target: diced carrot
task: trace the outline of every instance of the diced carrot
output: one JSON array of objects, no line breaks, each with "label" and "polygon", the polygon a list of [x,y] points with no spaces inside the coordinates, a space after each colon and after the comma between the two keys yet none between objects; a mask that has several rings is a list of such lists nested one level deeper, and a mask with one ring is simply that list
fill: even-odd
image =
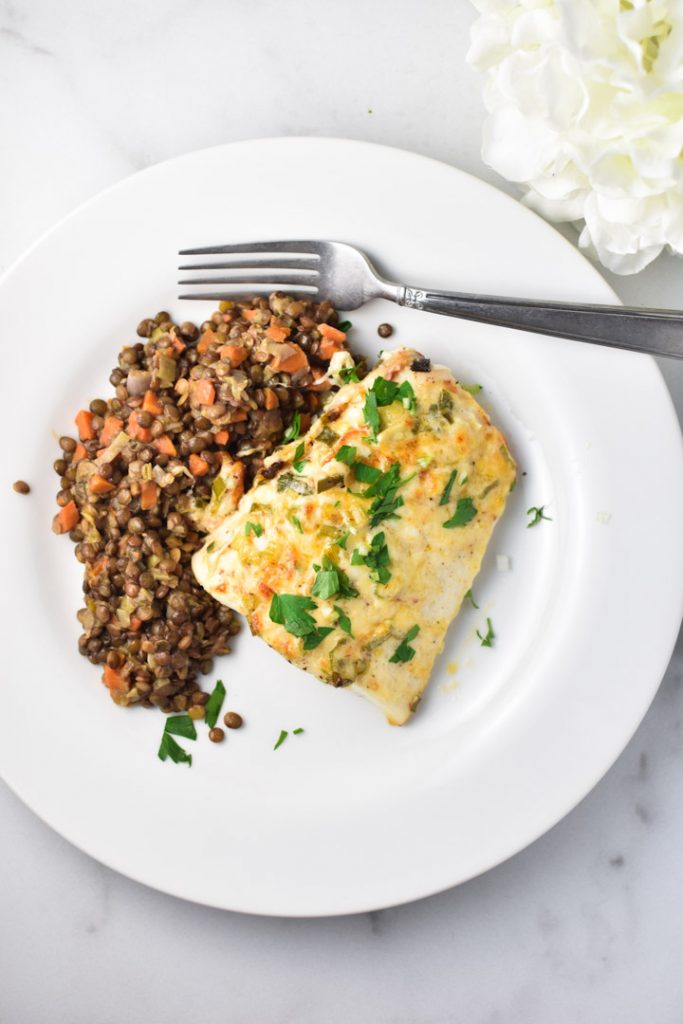
[{"label": "diced carrot", "polygon": [[288,344],[283,347],[287,350],[281,355],[275,355],[272,364],[274,370],[280,372],[294,373],[298,370],[307,368],[309,364],[307,357],[301,347],[295,344]]},{"label": "diced carrot", "polygon": [[274,389],[268,387],[264,389],[264,402],[266,410],[271,410],[277,408],[279,405],[279,399]]},{"label": "diced carrot", "polygon": [[158,486],[154,481],[146,480],[141,483],[140,505],[142,510],[148,510],[152,508],[156,505],[158,498]]},{"label": "diced carrot", "polygon": [[285,341],[290,333],[288,328],[273,323],[265,332],[266,336],[271,340],[279,343]]},{"label": "diced carrot", "polygon": [[248,321],[253,322],[260,310],[254,309],[243,308],[241,312],[241,316]]},{"label": "diced carrot", "polygon": [[115,437],[120,432],[123,427],[123,421],[115,416],[107,416],[104,421],[104,425],[100,437],[100,443],[105,449]]},{"label": "diced carrot", "polygon": [[343,344],[346,339],[346,334],[337,328],[327,323],[317,325],[318,332],[326,339],[334,342]]},{"label": "diced carrot", "polygon": [[319,345],[318,351],[321,358],[329,361],[335,353],[342,351],[344,346],[324,336]]},{"label": "diced carrot", "polygon": [[72,464],[74,464],[86,457],[87,452],[85,447],[82,443],[78,443],[75,448],[73,453],[72,460]]},{"label": "diced carrot", "polygon": [[164,434],[154,440],[154,445],[160,453],[171,456],[175,456],[177,453],[176,447],[171,439],[167,434]]},{"label": "diced carrot", "polygon": [[155,392],[151,389],[146,391],[141,409],[155,416],[160,415],[163,411],[163,407],[159,401]]},{"label": "diced carrot", "polygon": [[142,621],[139,617],[135,616],[131,616],[130,627],[131,631],[136,632],[141,628]]},{"label": "diced carrot", "polygon": [[93,563],[90,569],[90,577],[97,577],[107,566],[109,562],[109,558],[103,555]]},{"label": "diced carrot", "polygon": [[234,409],[230,414],[230,423],[240,422],[247,419],[247,414],[246,410],[240,409]]},{"label": "diced carrot", "polygon": [[93,417],[92,413],[87,410],[80,410],[75,417],[75,422],[79,432],[80,441],[90,440],[95,437],[95,431],[92,425],[92,421]]},{"label": "diced carrot", "polygon": [[185,342],[174,333],[172,335],[173,342],[173,346],[175,354],[179,354],[183,352],[187,347]]},{"label": "diced carrot", "polygon": [[123,677],[114,669],[110,665],[105,664],[103,675],[103,680],[106,686],[111,690],[127,690],[127,684]]},{"label": "diced carrot", "polygon": [[223,429],[218,431],[214,436],[215,443],[223,446],[227,444],[230,437],[229,430]]},{"label": "diced carrot", "polygon": [[228,359],[233,368],[240,365],[247,358],[249,351],[248,347],[235,344],[227,344],[220,347],[218,351],[219,355],[222,359]]},{"label": "diced carrot", "polygon": [[215,388],[212,382],[205,378],[194,380],[192,384],[192,390],[193,396],[198,403],[204,405],[212,405],[215,401]]},{"label": "diced carrot", "polygon": [[68,533],[76,526],[80,519],[80,514],[74,501],[72,500],[63,506],[53,520],[53,531],[58,534]]},{"label": "diced carrot", "polygon": [[89,478],[89,490],[94,494],[102,495],[110,492],[114,489],[114,485],[109,481],[99,474],[95,473]]},{"label": "diced carrot", "polygon": [[209,464],[199,455],[192,453],[189,457],[189,466],[190,470],[195,477],[201,477],[206,475],[209,471]]},{"label": "diced carrot", "polygon": [[150,428],[144,427],[140,424],[138,419],[139,413],[135,409],[129,416],[127,427],[127,431],[131,438],[138,440],[144,443],[150,442],[152,436]]},{"label": "diced carrot", "polygon": [[217,341],[217,336],[211,329],[207,329],[202,335],[197,345],[197,352],[204,354],[209,348],[209,347]]}]

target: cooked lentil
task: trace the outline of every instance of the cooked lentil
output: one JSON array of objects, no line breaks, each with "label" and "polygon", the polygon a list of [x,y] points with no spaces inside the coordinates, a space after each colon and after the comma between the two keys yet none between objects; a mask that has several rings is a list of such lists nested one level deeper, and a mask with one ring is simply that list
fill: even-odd
[{"label": "cooked lentil", "polygon": [[30,487],[24,480],[18,480],[13,483],[13,490],[18,493],[24,495],[30,493]]},{"label": "cooked lentil", "polygon": [[[268,298],[223,303],[200,328],[189,322],[176,325],[166,310],[140,322],[136,334],[144,340],[123,348],[109,377],[115,393],[108,400],[97,398],[77,415],[78,438],[61,436],[54,468],[61,480],[53,531],[69,534],[84,570],[84,605],[77,614],[83,631],[78,641],[79,652],[101,667],[113,701],[123,706],[156,706],[165,712],[183,711],[200,718],[209,695],[201,690],[196,675],[211,673],[214,657],[227,653],[240,624],[232,611],[210,598],[194,579],[190,564],[230,479],[237,495],[250,484],[298,412],[303,434],[335,383],[327,374],[333,356],[347,351],[343,340],[330,348],[317,326],[336,323],[339,317],[329,302],[297,301],[277,291]],[[213,729],[215,743],[225,738],[222,729]]]},{"label": "cooked lentil", "polygon": [[223,741],[225,737],[225,733],[223,729],[219,727],[215,727],[209,730],[208,735],[210,740],[215,743],[219,743]]},{"label": "cooked lentil", "polygon": [[224,714],[224,723],[228,729],[237,729],[241,727],[243,723],[242,716],[235,712],[231,711]]},{"label": "cooked lentil", "polygon": [[390,337],[393,333],[393,326],[387,323],[383,323],[378,326],[377,330],[378,334],[381,338],[386,338]]}]

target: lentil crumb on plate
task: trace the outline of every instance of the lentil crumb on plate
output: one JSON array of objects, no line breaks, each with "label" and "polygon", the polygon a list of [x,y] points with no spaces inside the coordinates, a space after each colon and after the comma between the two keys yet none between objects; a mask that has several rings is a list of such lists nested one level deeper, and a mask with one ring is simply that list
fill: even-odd
[{"label": "lentil crumb on plate", "polygon": [[77,437],[61,436],[54,469],[60,478],[53,532],[69,535],[84,570],[84,605],[77,614],[82,630],[78,650],[101,669],[112,699],[121,706],[156,706],[165,712],[190,710],[198,718],[208,697],[201,689],[196,675],[212,672],[214,657],[227,653],[240,624],[233,611],[215,601],[195,581],[190,560],[215,522],[235,507],[287,430],[307,431],[328,393],[342,384],[338,370],[354,364],[331,303],[297,300],[275,291],[269,298],[223,303],[199,328],[190,321],[177,325],[166,310],[139,322],[137,343],[123,348],[109,378],[115,393],[108,399],[96,398],[76,414]]}]

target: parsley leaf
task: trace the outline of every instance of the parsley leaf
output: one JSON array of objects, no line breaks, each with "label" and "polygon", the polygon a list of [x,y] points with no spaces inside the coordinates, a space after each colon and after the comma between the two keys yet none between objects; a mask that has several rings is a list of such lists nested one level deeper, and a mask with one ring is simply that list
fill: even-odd
[{"label": "parsley leaf", "polygon": [[245,536],[248,536],[252,531],[256,537],[260,537],[263,533],[263,529],[262,525],[248,521],[245,525]]},{"label": "parsley leaf", "polygon": [[350,530],[346,530],[335,542],[335,544],[345,550],[347,540],[350,535]]},{"label": "parsley leaf", "polygon": [[225,687],[221,680],[218,680],[205,706],[205,711],[204,720],[210,728],[214,727],[219,716],[226,693]]},{"label": "parsley leaf", "polygon": [[451,473],[440,499],[439,504],[441,506],[448,504],[453,486],[457,475],[457,469],[454,469]]},{"label": "parsley leaf", "polygon": [[363,555],[356,548],[352,555],[352,564],[365,564],[370,570],[371,578],[382,584],[386,584],[391,578],[391,572],[389,571],[390,559],[388,548],[385,542],[385,535],[383,531],[372,537],[370,548],[367,554]]},{"label": "parsley leaf", "polygon": [[545,506],[535,507],[531,506],[527,511],[527,515],[532,515],[531,521],[527,524],[527,528],[534,526],[542,520],[552,521],[551,517],[545,516]]},{"label": "parsley leaf", "polygon": [[311,592],[314,596],[326,599],[337,595],[341,598],[358,596],[358,592],[351,584],[345,572],[336,565],[328,555],[323,556],[322,567],[314,565],[317,573]]},{"label": "parsley leaf", "polygon": [[367,392],[364,408],[364,417],[369,426],[371,431],[370,440],[376,441],[378,433],[380,429],[380,418],[378,408],[378,402],[376,393],[373,389]]},{"label": "parsley leaf", "polygon": [[299,437],[301,425],[301,417],[299,411],[295,412],[290,425],[285,432],[282,439],[283,443],[287,443],[297,439]]},{"label": "parsley leaf", "polygon": [[483,386],[479,384],[466,384],[460,383],[461,388],[469,393],[474,396],[479,393],[483,390]]},{"label": "parsley leaf", "polygon": [[476,636],[480,639],[482,647],[492,647],[495,636],[492,626],[490,618],[487,617],[486,621],[487,625],[487,632],[483,637],[479,630],[476,631]]},{"label": "parsley leaf", "polygon": [[468,523],[476,516],[477,511],[471,498],[459,498],[454,514],[442,524],[444,528],[448,529],[465,526]]},{"label": "parsley leaf", "polygon": [[304,452],[304,444],[302,441],[297,447],[295,451],[292,465],[297,473],[301,473],[304,465],[307,460],[302,459]]},{"label": "parsley leaf", "polygon": [[280,594],[274,594],[271,603],[269,614],[271,621],[283,625],[288,632],[295,636],[302,637],[315,631],[317,626],[315,621],[308,611],[315,610],[318,606],[308,596]]},{"label": "parsley leaf", "polygon": [[466,593],[463,601],[468,598],[473,608],[477,609],[480,607],[476,604],[473,595],[471,587]]},{"label": "parsley leaf", "polygon": [[357,449],[355,446],[343,445],[336,454],[335,459],[343,463],[348,466],[352,466],[356,457]]},{"label": "parsley leaf", "polygon": [[392,663],[405,663],[411,661],[416,653],[414,649],[409,646],[409,642],[415,638],[420,631],[420,626],[416,624],[408,631],[394,653],[389,660]]},{"label": "parsley leaf", "polygon": [[397,510],[405,504],[402,497],[397,495],[397,490],[411,480],[415,474],[402,480],[400,478],[400,463],[394,462],[388,471],[380,475],[370,487],[364,492],[363,497],[376,497],[369,509],[370,525],[373,529],[386,519],[398,519]]},{"label": "parsley leaf", "polygon": [[287,730],[281,730],[279,737],[273,749],[273,750],[277,750],[284,742],[288,735],[289,735]]},{"label": "parsley leaf", "polygon": [[356,459],[352,464],[352,468],[357,480],[362,483],[367,483],[372,484],[382,475],[382,471],[379,469]]},{"label": "parsley leaf", "polygon": [[389,381],[381,377],[377,377],[374,382],[370,390],[376,397],[377,406],[387,406],[398,400],[402,401],[404,405],[407,409],[414,409],[416,404],[415,395],[414,391],[409,381],[404,381],[399,385],[393,381]]},{"label": "parsley leaf", "polygon": [[173,738],[170,733],[164,730],[158,752],[158,756],[160,760],[165,761],[169,756],[174,763],[187,763],[192,766],[192,755],[187,753]]},{"label": "parsley leaf", "polygon": [[339,370],[339,376],[344,383],[359,382],[358,369],[361,364],[355,364],[350,367],[344,367]]},{"label": "parsley leaf", "polygon": [[314,631],[305,636],[303,646],[304,651],[308,651],[316,648],[328,634],[333,631],[333,627],[317,627]]},{"label": "parsley leaf", "polygon": [[303,734],[304,730],[301,726],[293,730],[293,735],[298,735]]},{"label": "parsley leaf", "polygon": [[338,618],[336,623],[339,628],[353,638],[351,622],[349,617],[339,605],[333,605],[334,610],[337,614]]},{"label": "parsley leaf", "polygon": [[342,331],[346,334],[352,326],[352,322],[349,320],[343,320],[336,325],[338,330]]},{"label": "parsley leaf", "polygon": [[185,738],[194,740],[197,738],[197,734],[194,722],[188,715],[180,715],[176,716],[171,716],[166,719],[164,732],[180,736]]},{"label": "parsley leaf", "polygon": [[293,514],[289,515],[289,519],[295,527],[299,533],[303,534],[303,528],[301,523],[297,516]]}]

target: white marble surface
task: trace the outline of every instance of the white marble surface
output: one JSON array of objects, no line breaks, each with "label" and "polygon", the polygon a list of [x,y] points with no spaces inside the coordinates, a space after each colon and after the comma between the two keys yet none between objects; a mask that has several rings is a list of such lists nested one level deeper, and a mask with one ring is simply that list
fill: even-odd
[{"label": "white marble surface", "polygon": [[[0,1020],[4,1024],[116,1024],[237,1021],[280,1024],[447,1024],[604,1024],[679,1024],[683,1017],[683,878],[679,852],[683,845],[683,650],[679,647],[656,700],[633,741],[607,776],[574,813],[536,844],[496,870],[458,889],[403,908],[345,919],[288,921],[246,917],[193,906],[139,886],[98,865],[47,829],[0,783]],[[135,170],[190,149],[243,138],[284,134],[334,134],[388,143],[437,157],[502,185],[478,158],[482,115],[478,83],[463,63],[472,11],[466,0],[248,0],[66,0],[0,0],[0,270],[71,207]],[[683,263],[665,258],[636,278],[611,281],[626,302],[680,306]],[[683,364],[663,367],[680,414],[683,410]]]}]

